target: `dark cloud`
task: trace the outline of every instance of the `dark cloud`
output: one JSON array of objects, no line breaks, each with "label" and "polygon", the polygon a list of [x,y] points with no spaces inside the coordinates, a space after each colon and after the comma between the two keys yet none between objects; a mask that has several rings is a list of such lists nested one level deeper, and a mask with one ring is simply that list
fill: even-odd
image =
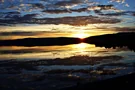
[{"label": "dark cloud", "polygon": [[39,14],[27,14],[22,17],[20,17],[20,19],[27,20],[27,19],[31,19],[38,15]]},{"label": "dark cloud", "polygon": [[43,4],[39,3],[35,3],[31,4],[32,6],[32,8],[39,8],[44,9],[45,7]]},{"label": "dark cloud", "polygon": [[94,24],[98,24],[102,23],[106,24],[104,23],[108,24],[112,24],[121,22],[121,20],[116,18],[108,18],[104,17],[90,16],[92,15],[88,16],[82,16],[70,17],[54,18],[40,18],[42,19],[36,18],[32,18],[36,15],[34,14],[30,15],[32,14],[28,15],[26,15],[21,18],[18,18],[14,20],[0,20],[1,23],[6,23],[10,24],[10,23],[12,24],[17,23],[21,23],[36,24],[57,24],[55,25],[59,24],[63,24],[74,25],[81,25]]},{"label": "dark cloud", "polygon": [[135,16],[135,13],[133,13],[133,16]]},{"label": "dark cloud", "polygon": [[[2,24],[2,22],[6,22],[9,23],[7,22],[12,23],[16,23],[20,21],[26,20],[30,20],[36,16],[37,15],[39,14],[27,14],[23,16],[18,15],[14,14],[16,15],[12,14],[8,14],[6,15],[4,16],[6,17],[2,17],[4,18],[0,20]],[[8,20],[5,19],[9,18],[8,19]]]},{"label": "dark cloud", "polygon": [[99,13],[99,15],[108,16],[117,16],[126,15],[126,12],[117,12],[113,13],[109,13],[103,14],[104,13]]},{"label": "dark cloud", "polygon": [[70,11],[66,9],[59,10],[61,9],[57,10],[59,9],[55,10],[43,10],[42,12],[50,13],[51,14],[55,14],[66,13],[70,13]]},{"label": "dark cloud", "polygon": [[96,10],[100,11],[105,10],[118,10],[113,6],[115,5],[110,5],[112,4],[108,5],[101,5],[91,6],[90,5],[89,10]]},{"label": "dark cloud", "polygon": [[83,25],[92,24],[103,23],[112,24],[121,22],[121,20],[114,18],[102,18],[94,16],[77,16],[75,17],[70,17],[56,18],[48,18],[38,19],[34,19],[30,21],[29,20],[23,21],[26,23],[30,23],[45,24],[61,24],[76,25]]},{"label": "dark cloud", "polygon": [[70,0],[68,1],[60,1],[56,3],[55,4],[55,5],[60,6],[71,6],[75,4],[79,4],[83,2],[83,0]]},{"label": "dark cloud", "polygon": [[19,12],[2,12],[4,13],[0,12],[0,18],[4,18],[2,19],[7,18],[11,18],[15,16],[20,16],[21,13]]},{"label": "dark cloud", "polygon": [[97,14],[101,14],[102,13],[101,10],[95,10],[93,11]]},{"label": "dark cloud", "polygon": [[118,12],[116,11],[112,13],[105,13],[101,11],[103,10],[94,10],[95,13],[99,15],[106,16],[117,16],[126,15],[130,15],[135,16],[135,11],[122,11]]},{"label": "dark cloud", "polygon": [[100,8],[100,10],[105,10],[114,9],[114,5],[98,5],[96,6]]},{"label": "dark cloud", "polygon": [[129,14],[130,12],[132,16],[135,16],[135,11],[130,11]]},{"label": "dark cloud", "polygon": [[126,11],[124,12],[133,16],[135,16],[135,11]]},{"label": "dark cloud", "polygon": [[[94,11],[96,14],[104,16],[117,16],[126,15],[130,15],[135,16],[135,11],[119,11],[118,13],[117,9],[113,8],[111,9],[114,10],[114,12],[112,13],[106,13],[103,11],[101,10],[107,10],[112,8],[98,8],[94,6],[95,7],[91,7]],[[100,5],[100,7],[111,7],[111,5]],[[99,5],[98,4],[98,6],[99,6]],[[115,11],[115,10],[116,10],[117,11]]]},{"label": "dark cloud", "polygon": [[[116,16],[125,15],[125,12],[116,12],[119,10],[115,8],[114,5],[110,5],[112,4],[108,5],[101,5],[91,6],[87,9],[89,10],[93,10],[96,14],[100,15],[109,16]],[[103,13],[108,10],[109,11],[115,11],[112,13]]]},{"label": "dark cloud", "polygon": [[101,29],[106,30],[110,29],[110,30],[118,32],[135,32],[135,27],[112,27],[104,26],[100,26],[102,27],[97,27],[97,29]]},{"label": "dark cloud", "polygon": [[29,36],[40,35],[44,33],[58,33],[54,31],[53,32],[49,31],[50,32],[46,31],[42,31],[28,32],[19,31],[16,31],[12,32],[0,32],[0,36]]},{"label": "dark cloud", "polygon": [[87,8],[81,8],[77,9],[69,9],[71,10],[65,9],[64,9],[59,10],[61,9],[57,10],[59,9],[55,10],[44,10],[43,12],[54,14],[66,13],[79,12],[83,12],[87,11]]},{"label": "dark cloud", "polygon": [[20,14],[20,12],[8,12],[5,14]]},{"label": "dark cloud", "polygon": [[60,31],[55,30],[57,31],[51,30],[53,31],[27,31],[25,32],[21,31],[7,32],[0,32],[0,36],[30,36],[43,35],[46,33],[60,33]]},{"label": "dark cloud", "polygon": [[31,35],[35,35],[37,33],[31,32],[0,32],[0,36],[7,36],[11,35],[24,36]]},{"label": "dark cloud", "polygon": [[112,29],[119,32],[135,32],[135,27],[113,27]]}]

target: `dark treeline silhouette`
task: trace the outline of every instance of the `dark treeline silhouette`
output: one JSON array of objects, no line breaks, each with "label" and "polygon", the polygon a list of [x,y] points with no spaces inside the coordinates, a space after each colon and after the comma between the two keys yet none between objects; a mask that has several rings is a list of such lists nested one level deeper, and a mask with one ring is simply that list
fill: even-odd
[{"label": "dark treeline silhouette", "polygon": [[76,44],[80,43],[80,39],[76,38],[68,38],[64,37],[61,37],[57,38],[26,38],[22,39],[10,40],[0,40],[0,46],[48,46],[63,45]]},{"label": "dark treeline silhouette", "polygon": [[135,51],[135,39],[134,41],[135,37],[135,32],[129,32],[125,33],[121,33],[113,34],[108,34],[96,36],[89,37],[85,39],[86,44],[87,43],[94,44],[98,47],[112,48],[113,47],[114,48],[118,47],[122,47],[126,46],[128,49],[133,50]]},{"label": "dark treeline silhouette", "polygon": [[124,33],[108,34],[102,35],[89,37],[82,40],[78,38],[70,38],[66,37],[52,38],[27,38],[23,39],[9,40],[0,40],[0,46],[47,46],[62,45],[77,44],[82,42],[91,44],[95,44],[96,46],[108,48],[114,47],[113,48],[117,47],[121,47],[125,46],[129,48],[130,50],[134,50],[135,52],[135,40],[134,42],[135,36],[135,32],[126,32],[128,33]]}]

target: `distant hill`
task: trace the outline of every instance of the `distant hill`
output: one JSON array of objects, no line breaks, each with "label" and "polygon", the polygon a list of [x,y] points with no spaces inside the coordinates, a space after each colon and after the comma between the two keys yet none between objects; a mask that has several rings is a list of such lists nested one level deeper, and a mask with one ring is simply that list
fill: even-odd
[{"label": "distant hill", "polygon": [[95,44],[96,46],[108,48],[114,47],[113,48],[117,47],[121,47],[126,46],[131,50],[134,50],[135,52],[135,32],[125,32],[127,33],[123,33],[109,34],[101,35],[89,37],[82,40],[78,38],[70,38],[66,37],[52,38],[26,38],[22,39],[10,40],[0,40],[0,46],[49,46],[58,45],[62,45],[77,44],[82,42],[91,44]]}]

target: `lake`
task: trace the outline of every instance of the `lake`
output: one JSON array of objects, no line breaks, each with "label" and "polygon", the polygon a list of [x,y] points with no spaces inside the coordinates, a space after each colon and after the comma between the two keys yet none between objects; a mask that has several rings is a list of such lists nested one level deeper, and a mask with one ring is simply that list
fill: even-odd
[{"label": "lake", "polygon": [[[3,39],[5,44],[11,41],[5,41],[6,40],[11,40],[12,42],[6,45],[2,44],[0,44],[0,70],[1,76],[0,74],[0,79],[6,83],[1,83],[1,85],[6,84],[4,85],[9,85],[5,82],[12,82],[17,85],[19,85],[19,87],[18,88],[27,86],[27,83],[30,82],[28,87],[33,87],[33,82],[39,84],[41,89],[42,88],[50,90],[55,88],[56,89],[64,88],[74,86],[79,83],[85,84],[83,83],[93,82],[110,78],[124,75],[134,73],[135,69],[135,56],[134,49],[130,48],[127,46],[117,46],[117,44],[116,43],[114,48],[113,46],[106,47],[106,45],[99,45],[87,43],[84,41],[86,37],[108,34],[119,33],[117,32],[112,30],[108,31],[104,30],[99,31],[99,33],[96,33],[96,31],[84,31],[84,30],[77,32],[75,30],[71,31],[68,31],[71,33],[64,33],[66,32],[60,30],[56,32],[52,32],[50,28],[48,31],[39,31],[38,27],[37,29],[33,28],[36,31],[30,30],[32,29],[29,30],[30,27],[34,27],[36,26],[26,26],[24,30],[24,27],[21,32],[16,30],[19,28],[20,31],[20,26],[12,27],[3,26],[3,29],[5,29],[5,31],[1,32],[1,39],[2,41]],[[68,43],[69,42],[73,40],[71,39],[80,40],[76,43],[72,42]],[[36,38],[41,38],[41,41],[38,42],[38,39],[34,39]],[[59,42],[53,42],[52,44],[53,39],[55,41],[55,39],[59,41]],[[22,44],[17,44],[18,40]],[[34,88],[40,88],[34,85]],[[65,27],[72,28],[69,26],[63,26]],[[46,87],[42,86],[46,83]],[[66,37],[64,38],[57,38],[59,37]],[[50,43],[48,44],[43,45],[45,44],[44,43]],[[21,85],[18,83],[24,83]],[[27,29],[29,31],[24,31]],[[13,45],[11,43],[15,42]],[[27,45],[28,41],[30,43]],[[60,83],[55,83],[58,82]],[[9,86],[11,89],[10,85]]]}]

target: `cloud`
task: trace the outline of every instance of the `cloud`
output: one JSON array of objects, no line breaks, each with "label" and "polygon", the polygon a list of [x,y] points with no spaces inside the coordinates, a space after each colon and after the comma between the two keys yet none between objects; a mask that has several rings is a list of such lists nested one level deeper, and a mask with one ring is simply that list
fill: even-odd
[{"label": "cloud", "polygon": [[119,32],[135,32],[135,27],[114,27],[111,29]]},{"label": "cloud", "polygon": [[111,4],[109,5],[101,5],[91,6],[90,5],[89,10],[117,10],[117,9],[113,7],[115,6]]},{"label": "cloud", "polygon": [[8,32],[0,32],[0,36],[39,36],[43,35],[48,34],[48,35],[54,33],[52,34],[56,33],[55,34],[59,33],[57,34],[61,33],[61,31],[57,31],[57,29],[55,30],[56,29],[49,31],[24,31],[26,32],[22,31],[18,31]]},{"label": "cloud", "polygon": [[87,11],[87,8],[80,8],[78,9],[61,9],[49,10],[43,10],[42,12],[50,13],[51,14],[55,14],[66,13],[79,12],[83,12]]},{"label": "cloud", "polygon": [[27,14],[23,16],[20,16],[20,14],[9,14],[5,15],[5,17],[3,19],[3,20],[8,18],[10,22],[10,20],[16,20],[14,21],[19,20],[21,20],[19,21],[24,20],[29,20],[37,16],[39,14]]},{"label": "cloud", "polygon": [[130,6],[128,3],[127,4],[125,0],[111,0],[108,2],[112,3],[110,2],[115,2],[123,5],[127,7],[131,7]]},{"label": "cloud", "polygon": [[101,14],[103,12],[100,10],[95,10],[93,11],[97,14]]},{"label": "cloud", "polygon": [[38,31],[30,32],[26,31],[28,32],[19,31],[15,31],[13,32],[0,32],[0,36],[32,36],[41,35],[45,33],[58,33],[58,31]]},{"label": "cloud", "polygon": [[55,5],[60,6],[71,6],[77,4],[79,4],[83,2],[83,0],[70,0],[68,1],[60,1],[56,3],[55,4]]},{"label": "cloud", "polygon": [[70,13],[70,11],[66,9],[58,10],[59,9],[55,10],[43,10],[42,12],[53,14],[57,14],[64,13]]},{"label": "cloud", "polygon": [[0,0],[1,3],[5,2],[3,1],[5,0]]},{"label": "cloud", "polygon": [[5,18],[12,18],[14,16],[20,16],[21,13],[19,12],[14,11],[12,12],[1,12],[0,14],[0,18],[4,19]]},{"label": "cloud", "polygon": [[126,7],[130,7],[129,4],[125,4]]},{"label": "cloud", "polygon": [[42,19],[36,18],[34,18],[32,17],[36,15],[34,14],[35,15],[31,14],[33,15],[29,14],[31,15],[26,15],[22,17],[18,18],[14,20],[0,20],[1,23],[5,23],[9,24],[20,23],[37,24],[57,24],[55,25],[59,24],[63,24],[74,25],[81,25],[96,24],[101,24],[99,23],[109,24],[120,23],[121,21],[120,19],[114,18],[101,17],[93,16],[89,15],[91,16],[82,16],[70,17],[54,18],[40,18]]},{"label": "cloud", "polygon": [[135,27],[110,27],[106,25],[104,26],[97,27],[96,25],[96,27],[97,29],[108,30],[108,29],[112,31],[121,32],[135,32]]},{"label": "cloud", "polygon": [[113,13],[109,13],[103,14],[104,13],[99,13],[99,15],[106,16],[116,16],[127,15],[126,12],[117,12]]},{"label": "cloud", "polygon": [[11,36],[9,35],[14,36],[14,35],[17,36],[25,36],[32,35],[36,35],[38,33],[32,32],[23,32],[19,31],[21,32],[0,32],[0,36]]},{"label": "cloud", "polygon": [[32,8],[39,8],[44,9],[45,7],[43,4],[39,3],[33,3],[31,4]]},{"label": "cloud", "polygon": [[128,11],[127,13],[132,14],[130,15],[135,16],[135,11]]},{"label": "cloud", "polygon": [[134,16],[135,16],[135,13],[131,14]]},{"label": "cloud", "polygon": [[94,10],[96,14],[104,16],[119,16],[126,15],[130,15],[134,16],[135,12],[135,11],[125,11],[117,12],[109,13],[105,13],[100,10]]},{"label": "cloud", "polygon": [[110,0],[110,2],[114,2],[121,3],[125,3],[125,0]]},{"label": "cloud", "polygon": [[114,5],[110,5],[112,4],[108,5],[100,5],[96,6],[98,7],[102,10],[105,10],[114,9]]},{"label": "cloud", "polygon": [[[3,25],[3,23],[10,24],[24,23],[47,24],[60,24],[79,25],[83,25],[101,23],[108,23],[110,24],[122,22],[119,19],[110,17],[111,18],[105,18],[99,17],[95,18],[96,16],[96,15],[104,16],[113,16],[130,15],[135,16],[134,13],[130,14],[123,12],[118,12],[118,9],[116,9],[120,7],[114,6],[118,3],[123,3],[124,3],[123,7],[126,4],[125,0],[107,0],[115,3],[109,3],[108,5],[108,2],[102,3],[103,2],[99,3],[101,1],[97,0],[36,0],[38,1],[34,0],[35,1],[29,0],[25,2],[24,0],[23,1],[22,3],[18,1],[17,4],[14,3],[13,5],[19,6],[18,8],[22,8],[19,13],[18,9],[12,9],[12,12],[6,13],[2,15],[0,15],[1,19],[0,22],[1,20],[0,24]],[[61,15],[57,15],[57,17],[56,19],[55,17],[55,14],[59,14],[64,14],[62,13],[67,13],[69,14],[65,14],[66,17],[62,18],[58,18],[59,17],[63,16]],[[78,12],[86,12],[87,15],[95,15],[95,16],[87,16],[89,17],[84,16],[78,17],[79,16],[84,14]],[[41,18],[43,17],[49,17],[47,16],[46,12],[47,13],[52,14],[54,14],[54,15],[49,16],[50,17],[54,17],[54,18]],[[70,16],[76,16],[72,12],[77,12],[80,14],[77,14],[76,17],[72,17]],[[31,13],[24,10],[28,10],[31,9],[32,9]],[[36,18],[37,15],[40,15],[37,17],[40,17],[41,19]],[[91,10],[92,12],[94,11],[96,13],[91,13]],[[16,1],[18,0],[12,0],[12,1]],[[65,6],[69,6],[69,8],[68,8]],[[88,10],[90,13],[87,13]],[[3,3],[7,3],[9,2],[5,2]],[[76,7],[73,6],[75,5]],[[41,15],[42,17],[39,16]],[[9,10],[11,10],[10,8]],[[119,5],[121,4],[118,4]],[[7,19],[9,20],[6,20]]]},{"label": "cloud", "polygon": [[25,19],[23,20],[31,19],[37,16],[39,14],[27,14],[22,17],[19,18],[21,19]]},{"label": "cloud", "polygon": [[5,14],[20,14],[20,12],[8,12]]}]

